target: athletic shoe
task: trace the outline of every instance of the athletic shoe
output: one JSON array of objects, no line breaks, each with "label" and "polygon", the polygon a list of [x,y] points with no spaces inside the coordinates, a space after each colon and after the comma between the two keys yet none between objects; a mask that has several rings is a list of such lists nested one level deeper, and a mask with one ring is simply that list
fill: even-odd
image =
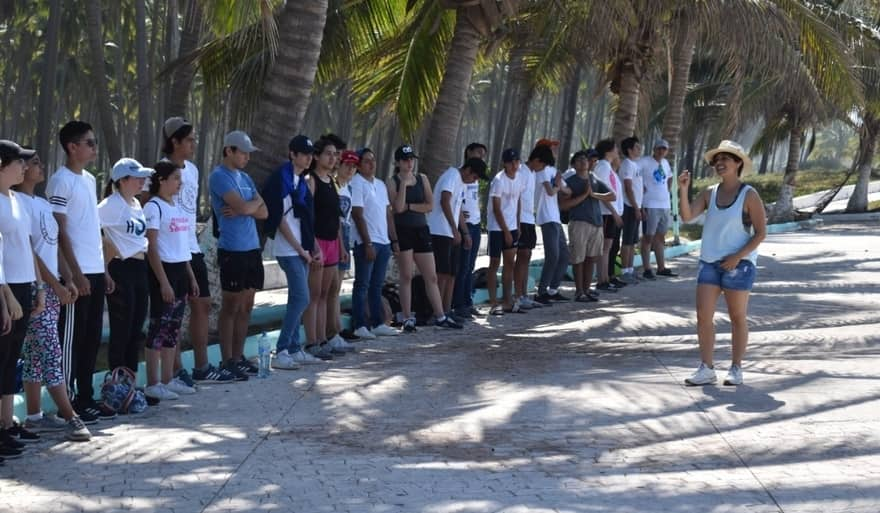
[{"label": "athletic shoe", "polygon": [[416,322],[415,318],[409,318],[404,321],[403,326],[403,331],[407,333],[413,333],[417,331]]},{"label": "athletic shoe", "polygon": [[557,290],[557,292],[549,296],[551,300],[556,301],[569,301],[572,299],[563,295],[559,292]]},{"label": "athletic shoe", "polygon": [[347,352],[333,347],[328,342],[324,342],[320,344],[320,345],[323,350],[327,351],[331,355],[335,357],[338,356],[343,356],[347,354]]},{"label": "athletic shoe", "polygon": [[179,395],[191,395],[196,393],[196,390],[177,378],[173,378],[169,383],[163,385],[166,389]]},{"label": "athletic shoe", "polygon": [[98,403],[93,400],[85,404],[76,401],[74,405],[74,410],[79,416],[83,418],[85,423],[85,418],[90,417],[101,420],[113,420],[116,416],[116,412],[102,403]]},{"label": "athletic shoe", "polygon": [[458,308],[453,310],[454,315],[459,318],[471,321],[475,319],[475,316],[471,312],[469,307],[462,308]]},{"label": "athletic shoe", "polygon": [[542,308],[544,305],[533,300],[527,296],[523,296],[519,298],[521,304],[526,305],[531,309]]},{"label": "athletic shoe", "polygon": [[85,425],[85,424],[78,416],[74,416],[66,423],[65,432],[65,438],[70,441],[74,441],[78,442],[83,441],[89,441],[91,438],[91,434]]},{"label": "athletic shoe", "polygon": [[300,368],[300,366],[286,350],[276,353],[271,363],[272,368],[283,370],[295,370]]},{"label": "athletic shoe", "polygon": [[235,375],[221,367],[219,368],[209,364],[206,369],[199,369],[193,368],[192,375],[192,379],[197,382],[224,383],[235,381]]},{"label": "athletic shoe", "polygon": [[22,453],[22,450],[17,448],[12,447],[5,445],[0,445],[0,458],[11,459],[15,459],[20,457]]},{"label": "athletic shoe", "polygon": [[548,306],[552,305],[552,300],[550,295],[545,292],[541,294],[537,294],[533,297],[533,301],[538,303],[544,306]]},{"label": "athletic shoe", "polygon": [[258,366],[253,362],[249,360],[242,355],[239,361],[236,362],[239,368],[245,372],[250,375],[254,375],[258,374],[259,370]]},{"label": "athletic shoe", "polygon": [[690,377],[685,380],[685,384],[695,386],[711,384],[716,383],[717,379],[716,373],[714,369],[709,367],[705,363],[701,363],[696,372]]},{"label": "athletic shoe", "polygon": [[618,288],[614,285],[610,283],[606,282],[604,283],[600,283],[596,285],[596,289],[607,292],[616,293],[618,292]]},{"label": "athletic shoe", "polygon": [[20,440],[11,433],[11,428],[7,429],[0,429],[0,444],[1,446],[13,449],[22,450],[25,448],[26,444]]},{"label": "athletic shoe", "polygon": [[14,422],[12,427],[6,430],[7,434],[22,443],[32,443],[39,442],[41,438],[38,434],[27,429],[17,422]]},{"label": "athletic shoe", "polygon": [[290,356],[293,361],[298,364],[308,365],[313,364],[320,364],[325,363],[320,359],[301,349],[291,355]]},{"label": "athletic shoe", "polygon": [[161,383],[157,383],[157,384],[145,387],[144,392],[146,396],[158,399],[162,401],[167,400],[175,400],[179,398],[178,394],[171,390]]},{"label": "athletic shoe", "polygon": [[342,337],[337,334],[327,342],[332,348],[337,349],[346,352],[356,352],[357,350],[355,346],[345,341]]},{"label": "athletic shoe", "polygon": [[354,334],[356,333],[350,329],[344,329],[340,334],[344,339],[352,341],[356,341],[360,340],[360,337]]},{"label": "athletic shoe", "polygon": [[617,277],[613,277],[610,281],[611,284],[618,288],[622,288],[628,285],[628,284]]},{"label": "athletic shoe", "polygon": [[225,370],[234,376],[234,381],[247,381],[249,378],[248,374],[240,369],[239,370],[238,362],[232,359],[228,359],[225,363],[221,364],[221,368]]},{"label": "athletic shoe", "polygon": [[731,365],[727,375],[723,382],[724,386],[735,386],[743,384],[743,375],[741,367],[738,365]]},{"label": "athletic shoe", "polygon": [[655,273],[659,276],[670,277],[675,277],[679,276],[679,275],[668,268],[663,268],[665,269],[659,270]]},{"label": "athletic shoe", "polygon": [[435,327],[442,328],[458,329],[462,329],[463,325],[457,322],[453,319],[448,316],[444,315],[441,319],[435,319],[434,323]]},{"label": "athletic shoe", "polygon": [[24,423],[24,427],[29,430],[37,432],[50,432],[64,430],[66,427],[66,422],[54,415],[43,414],[39,420],[26,419]]},{"label": "athletic shoe", "polygon": [[371,332],[366,326],[361,326],[354,331],[354,335],[355,335],[362,339],[366,339],[371,340],[376,338],[376,335]]},{"label": "athletic shoe", "polygon": [[456,322],[460,324],[462,324],[467,321],[466,320],[466,319],[457,315],[452,311],[448,311],[445,315],[450,318]]},{"label": "athletic shoe", "polygon": [[628,272],[622,274],[619,279],[622,283],[627,284],[637,284],[638,280],[633,272]]},{"label": "athletic shoe", "polygon": [[650,270],[645,270],[642,275],[644,279],[651,280],[656,280],[656,276],[653,271],[649,269]]},{"label": "athletic shoe", "polygon": [[527,312],[520,308],[518,302],[514,302],[511,308],[509,309],[505,309],[504,312],[509,313],[524,314]]},{"label": "athletic shoe", "polygon": [[504,311],[502,306],[500,305],[495,305],[490,308],[490,310],[489,314],[492,316],[502,316],[504,315]]},{"label": "athletic shoe", "polygon": [[514,301],[518,306],[520,310],[527,311],[532,309],[533,307],[523,298],[518,298]]},{"label": "athletic shoe", "polygon": [[384,324],[380,324],[369,331],[376,336],[396,336],[400,333],[398,331]]},{"label": "athletic shoe", "polygon": [[98,423],[98,416],[90,413],[83,408],[79,408],[78,406],[74,404],[73,407],[75,414],[81,419],[84,424],[88,425],[92,425]]},{"label": "athletic shoe", "polygon": [[191,388],[195,388],[196,384],[191,375],[185,369],[181,369],[175,374],[175,378],[182,382],[187,386]]},{"label": "athletic shoe", "polygon": [[575,302],[587,303],[592,302],[597,302],[598,298],[589,294],[585,293],[581,293],[575,298]]},{"label": "athletic shoe", "polygon": [[591,289],[585,294],[596,300],[598,300],[600,295],[598,291],[594,289]]},{"label": "athletic shoe", "polygon": [[328,349],[323,346],[324,345],[315,344],[306,347],[305,350],[306,352],[319,359],[324,361],[333,360],[333,356]]}]

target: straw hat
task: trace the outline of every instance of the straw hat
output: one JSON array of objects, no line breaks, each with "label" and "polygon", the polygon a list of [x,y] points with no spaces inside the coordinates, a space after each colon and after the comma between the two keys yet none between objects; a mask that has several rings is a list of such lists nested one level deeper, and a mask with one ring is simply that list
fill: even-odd
[{"label": "straw hat", "polygon": [[733,141],[725,140],[721,142],[717,148],[710,150],[705,153],[704,158],[707,164],[712,165],[712,160],[717,153],[728,153],[736,156],[743,161],[742,175],[751,173],[753,166],[750,158],[741,145]]}]

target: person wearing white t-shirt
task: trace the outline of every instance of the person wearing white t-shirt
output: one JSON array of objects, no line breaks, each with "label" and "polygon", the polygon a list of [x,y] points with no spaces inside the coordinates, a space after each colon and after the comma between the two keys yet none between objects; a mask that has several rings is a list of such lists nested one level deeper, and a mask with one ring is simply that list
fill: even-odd
[{"label": "person wearing white t-shirt", "polygon": [[[665,266],[665,237],[668,227],[671,204],[670,193],[673,176],[670,166],[665,157],[668,153],[669,145],[664,139],[658,139],[654,145],[652,155],[644,157],[638,161],[644,182],[643,211],[643,235],[641,243],[641,250],[644,278],[652,280],[657,276],[673,277],[678,275]],[[653,249],[657,264],[657,272],[652,271],[651,260],[650,256]]]},{"label": "person wearing white t-shirt", "polygon": [[161,161],[156,164],[150,187],[151,198],[144,207],[148,244],[150,303],[150,320],[146,343],[147,385],[144,392],[147,396],[162,400],[176,400],[179,395],[196,393],[194,389],[179,381],[174,381],[173,368],[182,321],[185,310],[187,295],[198,296],[199,290],[197,281],[190,265],[191,255],[189,244],[190,217],[173,201],[173,196],[180,191],[181,183],[181,170],[171,162]]},{"label": "person wearing white t-shirt", "polygon": [[619,243],[623,221],[621,214],[624,207],[622,182],[612,167],[620,161],[616,145],[613,139],[606,139],[598,142],[595,148],[600,157],[592,171],[595,176],[605,184],[614,195],[615,199],[611,201],[602,201],[601,206],[603,221],[603,232],[604,236],[603,257],[599,264],[599,276],[596,288],[603,291],[614,292],[623,287],[625,283],[613,280],[616,251],[619,247]]},{"label": "person wearing white t-shirt", "polygon": [[433,197],[433,206],[428,216],[428,224],[431,234],[437,272],[438,284],[442,300],[443,310],[449,317],[452,313],[451,309],[452,295],[454,287],[458,261],[456,257],[459,244],[470,250],[472,241],[461,212],[466,185],[475,182],[479,179],[487,179],[485,162],[477,158],[471,158],[466,161],[461,168],[449,167],[437,181]]},{"label": "person wearing white t-shirt", "polygon": [[[35,261],[30,239],[30,215],[26,204],[19,201],[20,194],[10,188],[22,182],[24,174],[24,160],[34,156],[33,150],[25,150],[12,141],[0,140],[0,229],[4,242],[2,249],[6,286],[20,307],[21,315],[13,315],[14,321],[10,332],[0,336],[0,456],[19,456],[21,447],[16,445],[19,429],[13,426],[13,399],[16,391],[17,367],[30,316],[40,314],[45,306],[46,292]],[[37,298],[33,302],[35,289]]]},{"label": "person wearing white t-shirt", "polygon": [[[83,121],[69,121],[59,132],[59,139],[66,156],[66,165],[57,170],[49,179],[46,190],[48,199],[59,226],[59,245],[61,254],[67,266],[64,282],[77,288],[77,302],[64,307],[61,314],[60,329],[64,359],[64,367],[75,410],[80,417],[96,416],[103,419],[113,419],[116,415],[115,411],[96,401],[92,381],[102,336],[105,294],[112,294],[116,285],[105,271],[100,224],[97,207],[97,186],[95,178],[85,167],[95,161],[97,154],[97,141],[91,126]],[[73,322],[66,320],[72,316]]]},{"label": "person wearing white t-shirt", "polygon": [[[32,431],[65,430],[65,438],[71,441],[88,441],[91,435],[84,422],[75,413],[69,399],[62,366],[62,352],[58,334],[58,321],[62,304],[69,304],[75,301],[74,288],[61,283],[59,268],[58,227],[52,212],[51,206],[44,198],[34,195],[35,186],[45,181],[45,169],[37,154],[25,162],[24,181],[16,187],[19,199],[27,208],[31,218],[30,231],[31,242],[40,274],[46,285],[46,306],[41,313],[30,317],[22,350],[23,369],[22,374],[26,402],[27,416],[21,421],[24,428]],[[43,385],[57,407],[58,416],[44,415],[41,407]]]},{"label": "person wearing white t-shirt", "polygon": [[535,213],[534,207],[536,174],[531,166],[539,166],[542,170],[544,165],[537,160],[529,159],[528,166],[521,163],[516,174],[521,183],[520,210],[519,228],[514,276],[514,287],[520,309],[540,308],[542,304],[532,300],[527,293],[527,287],[530,261],[532,252],[536,246]]},{"label": "person wearing white t-shirt", "polygon": [[529,162],[536,162],[536,181],[535,185],[536,207],[536,224],[541,226],[544,254],[544,261],[534,301],[548,306],[553,300],[562,301],[570,299],[561,294],[558,289],[569,263],[568,244],[562,228],[557,195],[560,191],[566,191],[567,187],[560,174],[554,166],[556,161],[549,145],[539,145],[530,153]]},{"label": "person wearing white t-shirt", "polygon": [[98,205],[99,217],[104,235],[104,255],[105,267],[117,286],[113,293],[106,296],[110,323],[110,339],[108,349],[108,362],[110,370],[124,365],[136,374],[139,362],[141,333],[147,314],[148,296],[146,253],[147,249],[146,222],[143,210],[136,196],[141,190],[147,178],[151,176],[153,170],[143,166],[133,158],[122,158],[113,166],[108,184],[113,192],[106,196]]},{"label": "person wearing white t-shirt", "polygon": [[[469,248],[460,245],[459,260],[453,293],[452,308],[454,315],[461,318],[472,319],[482,314],[473,305],[473,274],[480,247],[482,231],[481,222],[480,184],[476,181],[472,183],[465,184],[464,200],[462,206],[462,213],[471,243]],[[485,161],[488,150],[486,146],[478,142],[472,142],[466,147],[464,153],[464,160],[471,158],[477,158]]]},{"label": "person wearing white t-shirt", "polygon": [[[519,154],[515,149],[509,148],[502,153],[503,170],[497,173],[490,184],[489,193],[489,206],[487,210],[487,226],[489,233],[489,251],[490,261],[487,277],[487,283],[490,306],[490,315],[503,315],[505,311],[511,313],[525,313],[513,299],[514,263],[516,253],[521,204],[521,197],[524,187],[523,181],[519,179],[517,174],[520,164]],[[497,271],[503,259],[502,278],[502,299],[503,307],[497,303]]]},{"label": "person wearing white t-shirt", "polygon": [[620,165],[619,174],[623,182],[624,198],[622,245],[621,249],[622,271],[621,281],[625,283],[637,283],[637,279],[633,270],[634,250],[640,239],[640,227],[642,219],[642,206],[644,191],[644,183],[641,169],[637,162],[642,153],[642,147],[637,137],[628,137],[621,142],[621,152],[624,158]]}]

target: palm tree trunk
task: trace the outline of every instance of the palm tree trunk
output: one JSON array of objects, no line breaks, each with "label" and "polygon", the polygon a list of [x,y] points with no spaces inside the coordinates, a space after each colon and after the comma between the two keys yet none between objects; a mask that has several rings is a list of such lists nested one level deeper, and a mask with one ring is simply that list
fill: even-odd
[{"label": "palm tree trunk", "polygon": [[466,8],[458,8],[455,28],[449,51],[446,67],[435,107],[432,116],[425,147],[421,155],[420,170],[434,180],[450,165],[456,161],[457,149],[454,144],[457,136],[470,87],[474,66],[480,45],[480,34],[466,16]]},{"label": "palm tree trunk", "polygon": [[630,59],[621,64],[620,79],[620,85],[617,109],[614,115],[612,134],[613,139],[618,142],[634,134],[637,119],[640,89],[640,85],[633,62]]},{"label": "palm tree trunk", "polygon": [[673,59],[671,71],[672,77],[666,110],[663,121],[662,136],[669,144],[669,153],[667,157],[669,161],[675,163],[681,133],[685,99],[690,70],[698,33],[696,23],[683,13],[679,18],[678,39],[675,44],[673,52]]},{"label": "palm tree trunk", "polygon": [[574,134],[574,128],[576,115],[578,108],[578,100],[581,82],[580,80],[581,72],[580,66],[577,66],[574,71],[569,83],[566,87],[564,95],[564,100],[559,131],[561,143],[559,154],[559,169],[566,169],[569,165],[569,158],[573,145],[572,138]]},{"label": "palm tree trunk", "polygon": [[[184,116],[189,109],[188,101],[190,89],[195,73],[195,67],[190,63],[176,68],[173,74],[169,100],[166,110],[167,116]],[[200,6],[198,0],[188,0],[183,27],[180,39],[179,56],[188,55],[197,48],[201,34],[202,23]]]},{"label": "palm tree trunk", "polygon": [[135,0],[136,41],[135,42],[138,102],[138,116],[137,155],[139,160],[143,163],[151,162],[155,156],[153,145],[154,139],[153,135],[152,108],[151,79],[148,69],[146,17],[146,0]]},{"label": "palm tree trunk", "polygon": [[783,222],[792,220],[794,216],[793,197],[797,173],[799,169],[801,147],[804,134],[796,122],[790,131],[789,144],[789,150],[786,167],[779,196],[769,217],[770,222]]},{"label": "palm tree trunk", "polygon": [[254,154],[252,176],[260,187],[264,179],[286,158],[289,139],[301,130],[315,75],[327,16],[328,0],[314,0],[309,2],[287,2],[278,16],[279,41],[278,54],[268,74],[256,112],[252,135],[255,145],[262,150]]},{"label": "palm tree trunk", "polygon": [[97,102],[97,107],[101,123],[102,145],[106,147],[110,162],[116,162],[122,155],[113,117],[109,91],[107,85],[105,63],[103,47],[102,16],[102,2],[86,2],[86,27],[93,72],[93,85]]},{"label": "palm tree trunk", "polygon": [[46,31],[46,46],[44,52],[44,64],[41,72],[42,78],[40,85],[37,119],[36,147],[46,161],[49,161],[50,132],[55,125],[55,92],[57,88],[56,76],[58,69],[59,39],[62,14],[61,0],[49,0],[49,14]]},{"label": "palm tree trunk", "polygon": [[880,120],[869,112],[864,112],[863,117],[863,125],[859,133],[859,150],[856,165],[859,174],[856,184],[847,204],[846,212],[865,212],[868,208],[868,193],[873,161],[875,153],[878,135],[880,135]]}]

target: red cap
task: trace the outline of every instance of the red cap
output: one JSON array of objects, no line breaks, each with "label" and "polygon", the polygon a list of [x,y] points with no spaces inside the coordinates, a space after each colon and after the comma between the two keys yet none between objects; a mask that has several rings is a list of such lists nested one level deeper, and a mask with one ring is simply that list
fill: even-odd
[{"label": "red cap", "polygon": [[559,140],[554,140],[546,138],[541,138],[536,142],[535,146],[545,146],[552,147],[561,145]]},{"label": "red cap", "polygon": [[356,152],[351,150],[346,150],[342,152],[340,159],[341,163],[346,163],[359,164],[360,158]]}]

